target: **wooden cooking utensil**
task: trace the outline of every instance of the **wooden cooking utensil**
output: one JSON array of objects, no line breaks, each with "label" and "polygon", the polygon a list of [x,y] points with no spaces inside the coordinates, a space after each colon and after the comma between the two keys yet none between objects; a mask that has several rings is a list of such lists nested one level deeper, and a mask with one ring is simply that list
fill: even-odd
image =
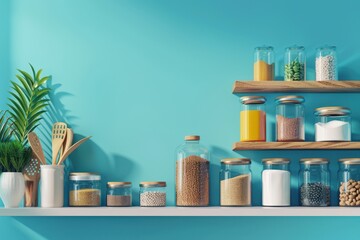
[{"label": "wooden cooking utensil", "polygon": [[61,157],[63,156],[65,152],[69,149],[72,144],[73,138],[73,132],[71,128],[67,128],[67,131],[65,140],[62,147],[62,152]]},{"label": "wooden cooking utensil", "polygon": [[36,133],[34,132],[30,132],[28,135],[28,139],[32,150],[33,152],[36,156],[41,162],[42,164],[46,165],[46,161],[42,147],[41,143]]},{"label": "wooden cooking utensil", "polygon": [[56,165],[56,161],[60,150],[62,146],[66,136],[67,130],[66,132],[67,126],[67,124],[62,122],[58,122],[54,124],[52,130],[52,164],[55,165]]},{"label": "wooden cooking utensil", "polygon": [[23,173],[25,180],[25,199],[24,203],[25,207],[37,207],[38,205],[38,188],[40,177],[40,161],[37,157],[33,155],[31,159],[25,168],[24,167]]},{"label": "wooden cooking utensil", "polygon": [[84,138],[80,140],[70,147],[61,158],[58,162],[58,165],[61,165],[69,155],[83,143],[92,137],[90,136],[85,138]]}]

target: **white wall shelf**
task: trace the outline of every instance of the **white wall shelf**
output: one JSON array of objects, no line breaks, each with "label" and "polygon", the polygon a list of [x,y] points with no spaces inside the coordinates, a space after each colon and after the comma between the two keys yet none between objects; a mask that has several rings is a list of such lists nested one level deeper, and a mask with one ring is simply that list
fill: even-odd
[{"label": "white wall shelf", "polygon": [[14,208],[10,209],[0,208],[0,216],[81,216],[162,216],[226,216],[360,216],[360,208],[342,207],[261,207],[201,207],[197,208],[167,207],[146,207],[148,208],[138,207],[110,208],[106,207],[84,208],[72,208],[67,207],[63,208]]}]

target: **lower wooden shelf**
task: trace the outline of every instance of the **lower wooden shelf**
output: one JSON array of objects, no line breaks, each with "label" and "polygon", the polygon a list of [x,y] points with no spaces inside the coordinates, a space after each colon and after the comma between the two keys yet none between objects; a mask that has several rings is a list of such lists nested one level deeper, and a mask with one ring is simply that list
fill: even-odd
[{"label": "lower wooden shelf", "polygon": [[0,216],[30,216],[34,217],[45,216],[113,216],[125,217],[127,216],[144,217],[175,217],[198,216],[214,217],[237,216],[319,216],[360,216],[360,208],[342,207],[197,207],[147,207],[124,207],[120,208],[100,207],[91,208],[87,207],[81,208],[76,207],[76,208],[65,207],[63,208],[18,208],[0,209]]},{"label": "lower wooden shelf", "polygon": [[246,150],[356,150],[360,149],[360,142],[236,142],[233,146],[233,151]]}]

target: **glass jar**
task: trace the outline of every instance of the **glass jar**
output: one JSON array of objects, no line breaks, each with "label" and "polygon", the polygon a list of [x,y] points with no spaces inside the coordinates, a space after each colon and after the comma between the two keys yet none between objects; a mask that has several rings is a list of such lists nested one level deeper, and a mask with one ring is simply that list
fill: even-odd
[{"label": "glass jar", "polygon": [[338,176],[339,186],[339,206],[360,206],[360,158],[345,158],[339,160],[339,166]]},{"label": "glass jar", "polygon": [[82,172],[74,173],[70,173],[69,180],[69,206],[84,207],[96,207],[101,205],[101,176],[96,173]]},{"label": "glass jar", "polygon": [[337,62],[336,47],[334,46],[325,46],[323,47],[317,48],[316,55],[315,65],[316,75],[316,81],[337,80],[338,80]]},{"label": "glass jar", "polygon": [[266,141],[266,117],[265,106],[266,98],[262,96],[245,96],[240,98],[241,105],[240,118],[240,142],[262,142]]},{"label": "glass jar", "polygon": [[290,206],[290,175],[289,166],[290,160],[285,158],[270,158],[266,159],[263,159],[262,164],[263,162],[262,181],[262,206]]},{"label": "glass jar", "polygon": [[131,182],[108,182],[107,185],[107,206],[112,207],[127,207],[132,205],[132,197],[131,186]]},{"label": "glass jar", "polygon": [[251,206],[251,172],[250,168],[251,160],[246,158],[229,158],[221,160],[220,183],[220,200],[221,206]]},{"label": "glass jar", "polygon": [[304,98],[301,96],[281,96],[276,98],[276,104],[277,102],[276,111],[276,137],[277,141],[282,142],[301,141],[305,141],[304,118],[304,105],[303,107]]},{"label": "glass jar", "polygon": [[145,207],[165,207],[166,205],[166,182],[158,181],[160,182],[142,182],[139,184],[140,188],[140,206]]},{"label": "glass jar", "polygon": [[259,47],[255,48],[254,55],[254,81],[271,81],[275,79],[275,56],[273,47],[269,46],[261,46],[263,47]]},{"label": "glass jar", "polygon": [[315,128],[315,141],[351,141],[351,113],[350,109],[344,107],[340,107],[327,107],[317,108],[315,112],[316,119]]},{"label": "glass jar", "polygon": [[301,46],[295,46],[289,47],[285,49],[285,53],[284,62],[285,66],[284,77],[285,81],[304,81],[306,78],[306,59],[305,48]]},{"label": "glass jar", "polygon": [[176,195],[176,206],[209,206],[209,166],[210,154],[206,147],[199,144],[200,136],[193,135],[185,137],[185,143],[179,146],[176,150],[176,185],[175,189]]},{"label": "glass jar", "polygon": [[328,164],[328,160],[323,158],[305,158],[300,160],[299,183],[299,190],[300,206],[323,207],[330,206],[330,173]]}]

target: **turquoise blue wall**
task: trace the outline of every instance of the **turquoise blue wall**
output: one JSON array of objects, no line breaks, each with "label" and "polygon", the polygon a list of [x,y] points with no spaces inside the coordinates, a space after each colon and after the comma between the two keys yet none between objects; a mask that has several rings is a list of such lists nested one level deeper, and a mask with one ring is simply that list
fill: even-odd
[{"label": "turquoise blue wall", "polygon": [[[0,5],[0,107],[4,109],[9,80],[14,78],[16,68],[27,69],[29,62],[38,68],[44,68],[44,73],[53,75],[50,85],[54,90],[52,97],[54,105],[39,134],[49,131],[48,123],[55,119],[67,121],[79,135],[94,135],[92,140],[84,145],[72,155],[68,170],[101,172],[104,180],[126,180],[135,183],[148,180],[166,180],[169,186],[168,205],[174,205],[174,150],[186,134],[199,134],[212,153],[212,196],[211,205],[218,205],[218,168],[220,159],[226,157],[246,156],[253,159],[254,187],[254,205],[260,205],[260,159],[266,157],[288,157],[292,159],[292,204],[297,205],[296,187],[297,183],[298,159],[302,157],[328,157],[331,161],[333,192],[332,204],[336,204],[336,160],[341,157],[358,156],[358,151],[279,151],[235,153],[231,151],[232,143],[239,139],[239,105],[237,97],[230,93],[234,79],[252,79],[253,47],[268,43],[276,48],[279,62],[286,46],[297,43],[305,46],[308,51],[308,77],[314,78],[314,48],[325,43],[338,45],[339,71],[340,79],[360,79],[359,31],[360,19],[358,12],[360,2],[347,0],[337,2],[304,0],[300,1],[277,0],[271,1],[170,1],[162,0],[154,1],[80,0],[76,1],[16,0],[1,0]],[[104,239],[114,234],[125,239],[182,239],[186,238],[211,239],[227,238],[307,239],[327,236],[331,239],[340,236],[354,239],[360,218],[240,218],[25,218],[0,218],[1,239],[64,239],[68,237],[91,238],[98,236]],[[304,94],[306,99],[307,139],[313,139],[313,109],[320,106],[339,105],[350,107],[353,111],[354,140],[360,140],[360,110],[358,106],[360,96],[356,94]],[[269,141],[273,138],[274,113],[274,94],[267,94],[269,127],[268,132]]]}]

